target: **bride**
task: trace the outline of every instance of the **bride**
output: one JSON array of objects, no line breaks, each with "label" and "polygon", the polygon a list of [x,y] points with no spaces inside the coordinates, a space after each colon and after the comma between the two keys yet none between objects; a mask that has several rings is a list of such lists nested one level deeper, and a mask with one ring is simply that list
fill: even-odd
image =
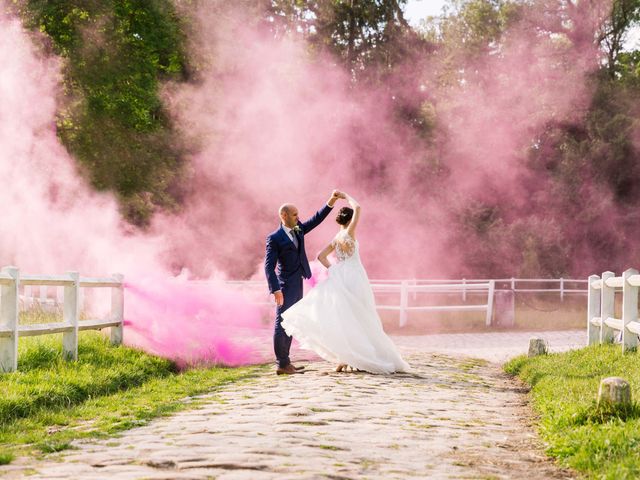
[{"label": "bride", "polygon": [[[288,335],[295,337],[303,348],[313,350],[325,360],[338,363],[337,372],[345,370],[347,365],[355,369],[376,373],[408,372],[411,368],[401,357],[393,343],[385,333],[376,310],[373,293],[365,270],[360,260],[357,241],[355,237],[361,211],[360,206],[351,196],[345,195],[351,207],[342,207],[336,218],[340,230],[329,245],[320,252],[317,258],[328,269],[328,278],[319,284],[306,296],[282,314],[282,326]],[[332,265],[327,258],[333,250],[336,255],[338,262]]]}]

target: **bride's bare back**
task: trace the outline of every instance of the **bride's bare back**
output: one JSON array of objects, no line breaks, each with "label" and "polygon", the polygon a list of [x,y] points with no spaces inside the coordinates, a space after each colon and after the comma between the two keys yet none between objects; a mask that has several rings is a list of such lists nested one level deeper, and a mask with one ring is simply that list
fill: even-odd
[{"label": "bride's bare back", "polygon": [[332,242],[335,252],[338,261],[343,261],[353,256],[355,252],[356,247],[356,243],[355,239],[351,237],[348,233],[347,229],[341,229]]},{"label": "bride's bare back", "polygon": [[355,236],[356,228],[358,224],[360,216],[361,208],[357,201],[348,195],[345,196],[353,211],[353,216],[347,225],[343,225],[338,233],[329,245],[328,245],[318,254],[317,259],[328,269],[331,265],[327,258],[330,253],[335,250],[338,261],[343,261],[353,256],[356,250],[356,241]]}]

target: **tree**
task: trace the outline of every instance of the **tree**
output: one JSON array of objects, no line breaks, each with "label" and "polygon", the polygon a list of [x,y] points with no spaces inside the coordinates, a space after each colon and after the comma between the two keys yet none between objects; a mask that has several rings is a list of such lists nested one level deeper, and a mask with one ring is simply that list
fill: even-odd
[{"label": "tree", "polygon": [[91,0],[24,0],[15,4],[27,26],[44,34],[55,52],[66,59],[64,74],[66,100],[58,113],[57,126],[60,140],[74,156],[94,187],[99,190],[111,190],[117,194],[125,218],[136,225],[145,226],[157,207],[172,208],[179,202],[182,159],[181,142],[159,96],[160,83],[167,79],[182,80],[187,76],[186,57],[182,27],[170,0],[152,0],[144,2],[117,0],[106,2]]},{"label": "tree", "polygon": [[366,74],[379,69],[389,71],[406,57],[409,52],[424,45],[424,43],[404,18],[403,9],[408,0],[274,0],[269,2],[266,11],[276,33],[288,32],[302,34],[315,50],[330,52],[350,70],[354,79],[376,76]]},{"label": "tree", "polygon": [[[621,73],[621,57],[624,53],[624,43],[631,28],[639,26],[640,18],[640,0],[616,0],[613,4],[610,14],[601,29],[598,40],[606,55],[606,64],[609,76],[613,78]],[[629,59],[629,55],[624,58]]]}]

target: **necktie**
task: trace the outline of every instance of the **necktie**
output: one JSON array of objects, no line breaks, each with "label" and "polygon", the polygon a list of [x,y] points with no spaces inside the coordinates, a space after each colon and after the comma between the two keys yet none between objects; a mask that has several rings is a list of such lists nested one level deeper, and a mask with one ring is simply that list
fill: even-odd
[{"label": "necktie", "polygon": [[298,248],[298,240],[294,230],[291,230],[291,232],[292,240],[296,248]]}]

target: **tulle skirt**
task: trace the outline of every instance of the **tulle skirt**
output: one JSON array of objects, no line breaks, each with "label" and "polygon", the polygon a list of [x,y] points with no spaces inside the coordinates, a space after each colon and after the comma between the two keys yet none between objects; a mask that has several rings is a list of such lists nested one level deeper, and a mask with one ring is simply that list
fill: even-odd
[{"label": "tulle skirt", "polygon": [[373,373],[409,372],[411,368],[402,358],[392,341],[385,333],[376,310],[373,293],[365,270],[357,253],[350,258],[331,266],[328,272],[328,278],[316,286],[302,299],[282,314],[283,320],[282,325],[286,332],[297,340],[302,348],[314,351],[325,360],[335,363],[343,363],[358,369]]}]

